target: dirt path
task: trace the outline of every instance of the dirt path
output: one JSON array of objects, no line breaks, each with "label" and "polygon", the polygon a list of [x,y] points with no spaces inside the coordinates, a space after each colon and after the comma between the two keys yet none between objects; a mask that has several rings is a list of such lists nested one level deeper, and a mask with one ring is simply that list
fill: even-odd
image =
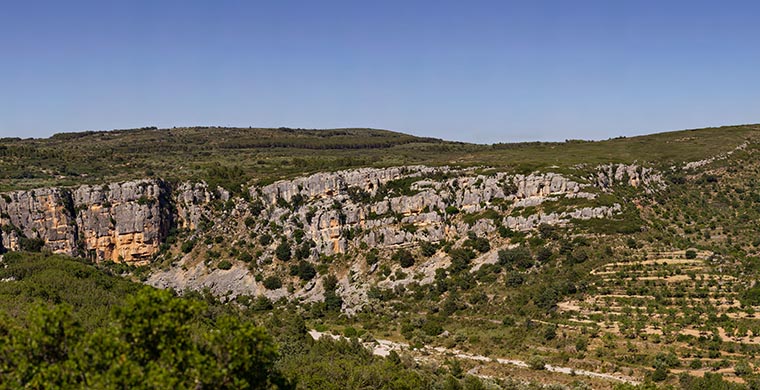
[{"label": "dirt path", "polygon": [[[449,349],[441,347],[425,347],[425,352],[434,352],[443,355],[449,355],[461,359],[483,362],[495,362],[504,365],[510,365],[525,368],[529,368],[528,364],[522,360],[498,358],[494,358],[466,353],[455,349]],[[620,375],[616,375],[556,366],[547,364],[544,369],[551,372],[573,375],[578,375],[632,384],[636,385],[641,383],[633,378]],[[395,342],[387,340],[376,339],[374,342],[365,342],[364,346],[372,350],[375,355],[386,357],[392,350],[399,351],[410,349],[408,344]],[[309,334],[313,339],[317,340],[323,337],[329,337],[333,339],[341,339],[343,336],[337,336],[329,333],[310,330]],[[418,356],[414,360],[421,360]]]}]

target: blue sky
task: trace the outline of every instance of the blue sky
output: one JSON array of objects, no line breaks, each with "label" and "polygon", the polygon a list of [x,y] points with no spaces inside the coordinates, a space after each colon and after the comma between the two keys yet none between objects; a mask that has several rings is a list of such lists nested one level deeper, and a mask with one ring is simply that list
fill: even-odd
[{"label": "blue sky", "polygon": [[750,1],[576,1],[285,1],[17,1],[4,3],[0,18],[0,136],[41,137],[57,132],[138,127],[199,125],[324,128],[337,127],[375,127],[449,139],[483,143],[525,140],[599,139],[677,129],[760,122],[760,2]]}]

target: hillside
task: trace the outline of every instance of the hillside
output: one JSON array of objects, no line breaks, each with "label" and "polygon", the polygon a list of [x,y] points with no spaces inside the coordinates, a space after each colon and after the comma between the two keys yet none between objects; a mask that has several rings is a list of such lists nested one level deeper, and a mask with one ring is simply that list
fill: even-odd
[{"label": "hillside", "polygon": [[575,140],[559,143],[544,142],[484,145],[466,144],[419,137],[384,130],[362,129],[312,130],[292,129],[188,128],[158,129],[154,128],[58,134],[46,139],[0,139],[0,188],[8,190],[82,184],[98,184],[155,177],[173,181],[219,180],[229,175],[236,179],[228,185],[264,183],[310,173],[362,167],[384,167],[421,164],[430,165],[471,166],[486,165],[506,168],[524,173],[552,166],[566,167],[581,164],[631,163],[670,164],[701,160],[730,150],[748,139],[757,137],[758,124],[681,131],[593,142]]},{"label": "hillside", "polygon": [[[477,376],[496,388],[512,388],[514,379],[574,388],[626,388],[640,383],[688,388],[744,388],[756,385],[760,324],[754,314],[760,307],[757,279],[760,256],[760,191],[758,187],[760,124],[681,131],[611,140],[482,145],[456,143],[372,129],[313,130],[197,128],[132,130],[60,134],[47,139],[1,139],[0,247],[5,251],[44,251],[82,258],[107,272],[192,297],[205,294],[222,310],[239,310],[263,324],[287,311],[304,320],[302,335],[342,335],[364,341],[347,355],[367,353],[368,364],[393,361],[397,368],[383,373],[389,377],[444,383],[448,374],[474,386]],[[311,384],[302,367],[312,351],[277,360],[281,372]],[[9,296],[2,295],[4,311],[21,316],[26,309],[14,309]],[[108,318],[102,311],[83,308],[87,318]],[[76,296],[58,298],[75,306]],[[102,298],[110,305],[121,298]],[[404,388],[402,380],[389,388]],[[2,283],[16,285],[16,277]]]}]

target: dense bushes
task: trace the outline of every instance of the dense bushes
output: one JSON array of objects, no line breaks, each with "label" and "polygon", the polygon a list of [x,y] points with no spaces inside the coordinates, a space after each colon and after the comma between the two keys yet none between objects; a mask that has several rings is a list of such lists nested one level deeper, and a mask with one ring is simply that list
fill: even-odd
[{"label": "dense bushes", "polygon": [[281,279],[275,276],[270,276],[265,279],[264,278],[263,284],[266,289],[270,290],[274,290],[278,289],[282,287],[282,284]]},{"label": "dense bushes", "polygon": [[33,238],[19,237],[19,245],[22,250],[32,252],[40,252],[45,244],[45,240],[37,238]]},{"label": "dense bushes", "polygon": [[292,266],[290,272],[291,276],[297,276],[301,279],[305,281],[311,280],[316,276],[317,272],[314,266],[308,262],[302,260],[296,265]]},{"label": "dense bushes", "polygon": [[[244,316],[237,305],[223,305],[207,291],[187,292],[184,298],[178,298],[170,292],[142,286],[105,273],[90,265],[61,256],[12,252],[5,255],[0,278],[14,278],[0,284],[0,343],[0,389],[31,388],[87,388],[110,389],[124,388],[227,389],[289,389],[297,382],[300,388],[341,389],[382,387],[390,389],[441,388],[483,388],[477,379],[465,376],[460,380],[438,371],[417,366],[406,356],[386,359],[374,355],[355,340],[331,340],[328,336],[314,343],[308,335],[302,314],[292,307],[278,309],[268,298],[239,296],[237,301],[248,310]],[[336,292],[338,279],[329,274],[325,279],[325,305],[329,311],[338,311],[343,303]],[[274,339],[249,320],[251,313],[269,310],[263,323],[273,333]],[[427,334],[434,335],[442,332],[441,317],[429,317],[423,330]],[[276,353],[275,338],[281,353]]]},{"label": "dense bushes", "polygon": [[221,260],[217,266],[217,267],[222,270],[228,270],[232,268],[232,263],[228,260]]},{"label": "dense bushes", "polygon": [[196,240],[192,239],[184,242],[183,243],[180,248],[183,253],[189,253],[192,251],[196,244]]},{"label": "dense bushes", "polygon": [[291,252],[291,248],[287,241],[283,240],[277,247],[275,251],[275,254],[279,260],[288,261],[290,260],[292,255]]},{"label": "dense bushes", "polygon": [[402,268],[406,268],[410,267],[415,264],[415,259],[413,254],[409,251],[405,249],[399,249],[393,254],[392,258],[394,261],[398,261]]},{"label": "dense bushes", "polygon": [[[82,313],[73,312],[73,306],[67,303],[55,304],[46,299],[16,308],[27,311],[28,315],[20,319],[0,318],[0,388],[178,388],[259,389],[292,387],[275,368],[277,356],[274,342],[261,328],[232,315],[220,315],[211,324],[202,320],[208,307],[203,302],[173,297],[170,292],[143,287],[135,295],[119,296],[125,301],[102,316],[80,320]],[[36,269],[46,268],[65,279],[70,272],[79,273],[78,279],[92,283],[91,292],[104,294],[103,286],[129,284],[104,275],[88,266],[52,258],[54,269],[39,263],[40,259],[32,259]],[[24,285],[44,285],[46,279],[37,279],[40,275],[17,268],[13,273],[22,277]],[[65,302],[75,301],[75,287],[57,285],[48,292],[65,297]],[[80,297],[84,306],[77,305],[77,311],[87,308],[108,308],[96,297]],[[6,288],[2,295],[4,304],[8,293]],[[125,292],[122,285],[113,293]]]},{"label": "dense bushes", "polygon": [[498,260],[500,265],[507,266],[514,266],[521,269],[526,269],[531,267],[534,263],[530,251],[526,248],[521,246],[513,249],[503,249],[498,252]]}]

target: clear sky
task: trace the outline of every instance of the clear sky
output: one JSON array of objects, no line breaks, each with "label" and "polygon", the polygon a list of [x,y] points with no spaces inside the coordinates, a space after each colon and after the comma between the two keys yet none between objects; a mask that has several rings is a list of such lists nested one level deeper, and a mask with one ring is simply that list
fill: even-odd
[{"label": "clear sky", "polygon": [[687,128],[760,122],[760,1],[438,1],[134,1],[29,1],[5,1],[0,12],[0,136],[41,137],[57,132],[154,126],[165,127],[195,125],[325,128],[338,127],[375,127],[449,139],[485,143],[524,140],[596,139]]}]

